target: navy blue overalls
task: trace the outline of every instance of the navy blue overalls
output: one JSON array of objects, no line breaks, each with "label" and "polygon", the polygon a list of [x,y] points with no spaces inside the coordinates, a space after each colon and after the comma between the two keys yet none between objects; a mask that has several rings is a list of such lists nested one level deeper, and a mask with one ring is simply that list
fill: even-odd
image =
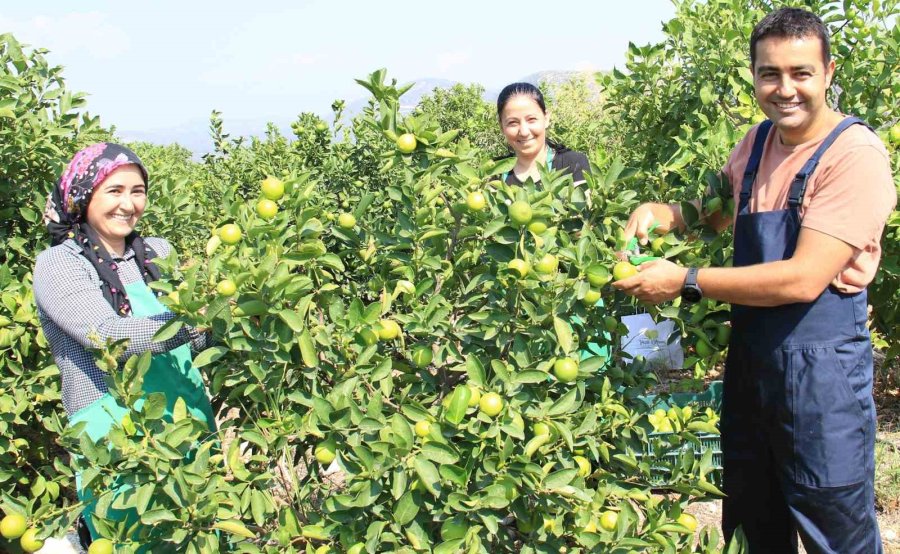
[{"label": "navy blue overalls", "polygon": [[[725,373],[721,425],[724,461],[723,531],[728,538],[740,524],[755,554],[796,553],[798,532],[808,553],[875,554],[883,552],[874,507],[874,457],[875,411],[872,395],[872,352],[867,326],[867,293],[844,294],[828,286],[815,301],[771,307],[732,306],[732,333]],[[789,259],[794,253],[801,225],[800,212],[806,185],[822,154],[845,129],[862,121],[847,117],[831,132],[793,180],[786,210],[750,213],[749,200],[771,121],[761,123],[743,179],[734,231],[734,267]]]}]

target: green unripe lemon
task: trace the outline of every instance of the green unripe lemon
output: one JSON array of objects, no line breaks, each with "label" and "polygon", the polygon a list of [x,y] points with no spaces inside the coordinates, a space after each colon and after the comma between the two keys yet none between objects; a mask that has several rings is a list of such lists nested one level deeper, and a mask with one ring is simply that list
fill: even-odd
[{"label": "green unripe lemon", "polygon": [[278,200],[284,195],[285,187],[283,182],[279,179],[275,177],[270,176],[261,182],[261,192],[265,198],[274,201]]},{"label": "green unripe lemon", "polygon": [[429,365],[433,359],[433,352],[431,347],[427,345],[418,345],[413,350],[411,357],[411,359],[414,365],[419,368],[423,368]]},{"label": "green unripe lemon", "polygon": [[516,258],[507,263],[507,268],[517,272],[520,278],[524,277],[529,273],[530,269],[530,264],[524,260],[519,258]]},{"label": "green unripe lemon", "polygon": [[30,553],[36,552],[42,548],[44,544],[44,540],[38,540],[36,537],[38,530],[34,528],[30,528],[23,533],[19,540],[20,546],[25,552]]},{"label": "green unripe lemon", "polygon": [[242,239],[242,230],[237,224],[226,224],[220,228],[219,236],[223,243],[230,245],[236,244]]},{"label": "green unripe lemon", "polygon": [[0,533],[4,538],[12,540],[17,539],[23,535],[27,528],[27,523],[26,519],[23,515],[16,513],[8,513],[0,522]]},{"label": "green unripe lemon", "polygon": [[412,153],[417,147],[417,141],[415,135],[411,133],[406,133],[399,136],[396,142],[396,146],[401,153],[406,154]]},{"label": "green unripe lemon", "polygon": [[108,539],[104,538],[100,538],[93,541],[90,546],[88,550],[88,554],[113,554],[113,543]]},{"label": "green unripe lemon", "polygon": [[376,331],[380,339],[384,341],[393,340],[400,336],[401,332],[401,327],[397,322],[391,319],[381,319],[376,330]]},{"label": "green unripe lemon", "polygon": [[576,380],[578,373],[578,365],[576,361],[570,358],[560,358],[555,361],[553,369],[554,375],[562,382],[568,383]]},{"label": "green unripe lemon", "polygon": [[627,261],[621,261],[616,263],[612,271],[613,276],[616,281],[622,280],[636,275],[638,271],[636,267]]},{"label": "green unripe lemon", "polygon": [[315,447],[314,454],[317,461],[323,465],[329,465],[335,460],[337,448],[336,441],[332,438],[320,443]]},{"label": "green unripe lemon", "polygon": [[600,264],[592,264],[586,269],[585,273],[590,284],[596,287],[602,287],[610,280],[610,274],[606,267]]},{"label": "green unripe lemon", "polygon": [[549,254],[545,254],[536,262],[534,267],[536,271],[541,274],[550,274],[554,273],[558,270],[559,260],[555,255]]},{"label": "green unripe lemon", "polygon": [[504,404],[503,400],[497,393],[489,392],[481,396],[479,403],[479,408],[481,412],[490,417],[494,417],[501,412]]},{"label": "green unripe lemon", "polygon": [[421,438],[428,436],[431,430],[431,423],[426,420],[421,420],[416,423],[414,427],[416,435]]},{"label": "green unripe lemon", "polygon": [[260,199],[256,206],[257,214],[262,218],[268,220],[273,219],[277,215],[278,207],[275,202],[267,198]]},{"label": "green unripe lemon", "polygon": [[236,284],[230,279],[224,279],[217,284],[216,290],[219,295],[225,297],[229,297],[235,294],[236,290]]},{"label": "green unripe lemon", "polygon": [[601,292],[591,289],[589,289],[585,294],[581,301],[588,306],[595,306],[602,296]]},{"label": "green unripe lemon", "polygon": [[345,211],[338,216],[338,225],[345,230],[349,230],[354,228],[356,224],[356,219],[354,215]]},{"label": "green unripe lemon", "polygon": [[601,528],[607,531],[612,531],[616,529],[618,518],[618,513],[611,511],[607,511],[601,514],[600,520],[600,524]]},{"label": "green unripe lemon", "polygon": [[485,197],[482,192],[478,191],[469,192],[466,198],[466,205],[470,211],[477,212],[482,211],[486,206],[486,201]]},{"label": "green unripe lemon", "polygon": [[531,220],[533,215],[533,211],[529,203],[525,201],[520,200],[514,202],[509,206],[508,213],[511,220],[516,224],[520,226],[527,225]]}]

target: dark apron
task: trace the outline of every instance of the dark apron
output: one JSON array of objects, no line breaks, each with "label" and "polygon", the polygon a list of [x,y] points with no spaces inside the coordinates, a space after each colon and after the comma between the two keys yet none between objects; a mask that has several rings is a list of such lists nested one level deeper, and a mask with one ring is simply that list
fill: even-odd
[{"label": "dark apron", "polygon": [[[814,302],[768,307],[732,306],[732,332],[725,374],[721,424],[724,466],[723,531],[729,539],[739,524],[750,541],[752,553],[796,553],[798,532],[808,553],[875,554],[883,552],[874,507],[874,458],[875,410],[872,394],[873,357],[867,326],[867,292],[844,294],[828,286]],[[743,180],[734,232],[734,266],[745,266],[792,258],[802,224],[799,213],[808,181],[826,148],[847,128],[862,121],[847,117],[832,131],[792,181],[787,209],[751,214],[749,200],[771,121],[761,124]]]}]

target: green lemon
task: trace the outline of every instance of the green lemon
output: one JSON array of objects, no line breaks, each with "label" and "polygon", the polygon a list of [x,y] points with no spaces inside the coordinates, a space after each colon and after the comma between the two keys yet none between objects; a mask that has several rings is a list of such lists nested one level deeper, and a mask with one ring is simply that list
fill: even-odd
[{"label": "green lemon", "polygon": [[636,267],[627,261],[621,261],[616,263],[612,273],[615,280],[618,281],[637,275],[638,271]]},{"label": "green lemon", "polygon": [[421,420],[416,423],[414,427],[415,433],[418,437],[423,438],[429,435],[431,430],[431,423],[426,420]]},{"label": "green lemon", "polygon": [[354,228],[356,224],[356,219],[354,215],[345,211],[338,216],[338,225],[345,230],[349,230]]},{"label": "green lemon", "polygon": [[509,269],[517,272],[520,278],[524,278],[528,274],[530,270],[530,264],[524,260],[519,258],[516,258],[507,263],[508,270]]},{"label": "green lemon", "polygon": [[567,383],[575,381],[577,379],[578,371],[578,365],[576,361],[570,358],[561,358],[554,361],[553,371],[555,376],[562,382]]},{"label": "green lemon", "polygon": [[466,198],[466,205],[470,211],[479,212],[483,210],[486,206],[486,201],[485,197],[482,192],[478,191],[469,192]]},{"label": "green lemon", "polygon": [[411,359],[414,365],[419,368],[423,368],[429,365],[433,359],[433,352],[431,346],[427,345],[417,345],[412,352]]},{"label": "green lemon", "polygon": [[415,135],[411,133],[406,133],[399,136],[396,142],[396,146],[401,153],[406,154],[412,153],[417,147],[417,141]]},{"label": "green lemon", "polygon": [[22,515],[17,513],[11,512],[0,521],[0,533],[4,538],[12,540],[21,537],[25,532],[27,528],[27,523],[26,518]]},{"label": "green lemon", "polygon": [[532,208],[528,202],[520,200],[511,203],[508,209],[508,213],[511,220],[516,224],[520,226],[526,225],[531,221],[533,214]]},{"label": "green lemon", "polygon": [[617,525],[618,519],[618,513],[611,511],[605,511],[600,518],[600,524],[601,528],[607,531],[611,531],[615,530]]},{"label": "green lemon", "polygon": [[224,279],[218,283],[216,289],[218,295],[225,297],[229,297],[235,294],[236,290],[236,284],[230,279]]},{"label": "green lemon", "polygon": [[264,198],[259,200],[256,206],[257,213],[262,219],[271,220],[276,216],[279,208],[275,202],[267,198]]},{"label": "green lemon", "polygon": [[329,465],[336,459],[337,446],[335,438],[330,438],[325,441],[320,443],[315,447],[314,452],[315,457],[318,462],[323,465]]},{"label": "green lemon", "polygon": [[265,198],[274,201],[279,200],[284,195],[285,189],[284,183],[280,179],[270,176],[261,182],[261,192]]},{"label": "green lemon", "polygon": [[558,269],[559,261],[555,255],[549,254],[545,254],[534,264],[535,271],[541,274],[551,274],[556,273]]},{"label": "green lemon", "polygon": [[481,396],[479,403],[479,407],[481,412],[490,417],[494,417],[501,412],[504,404],[503,400],[497,393],[489,392]]},{"label": "green lemon", "polygon": [[219,229],[219,236],[223,243],[230,245],[238,244],[242,237],[242,230],[237,224],[226,224]]}]

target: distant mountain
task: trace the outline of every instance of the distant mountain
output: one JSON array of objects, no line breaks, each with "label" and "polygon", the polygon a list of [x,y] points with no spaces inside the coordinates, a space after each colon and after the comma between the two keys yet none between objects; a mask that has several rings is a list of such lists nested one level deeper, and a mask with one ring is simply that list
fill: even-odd
[{"label": "distant mountain", "polygon": [[[187,121],[175,127],[146,130],[130,130],[118,129],[116,134],[122,141],[145,141],[157,144],[177,143],[193,152],[196,159],[211,151],[213,146],[209,131],[209,120],[200,118]],[[247,137],[264,135],[268,121],[274,123],[284,135],[291,136],[290,124],[295,120],[295,115],[274,120],[248,119],[233,119],[223,115],[225,132],[233,138],[242,136]],[[424,96],[431,94],[436,88],[447,89],[452,88],[458,81],[434,78],[424,78],[415,81],[414,86],[401,97],[401,111],[407,113],[413,110]],[[537,85],[542,82],[559,83],[564,82],[578,75],[578,71],[541,71],[524,77],[518,80]],[[368,96],[348,101],[345,110],[345,117],[349,119],[360,113],[368,104]],[[500,90],[485,90],[484,99],[489,102],[495,102]],[[331,112],[318,113],[325,121],[330,121],[333,116]]]}]

